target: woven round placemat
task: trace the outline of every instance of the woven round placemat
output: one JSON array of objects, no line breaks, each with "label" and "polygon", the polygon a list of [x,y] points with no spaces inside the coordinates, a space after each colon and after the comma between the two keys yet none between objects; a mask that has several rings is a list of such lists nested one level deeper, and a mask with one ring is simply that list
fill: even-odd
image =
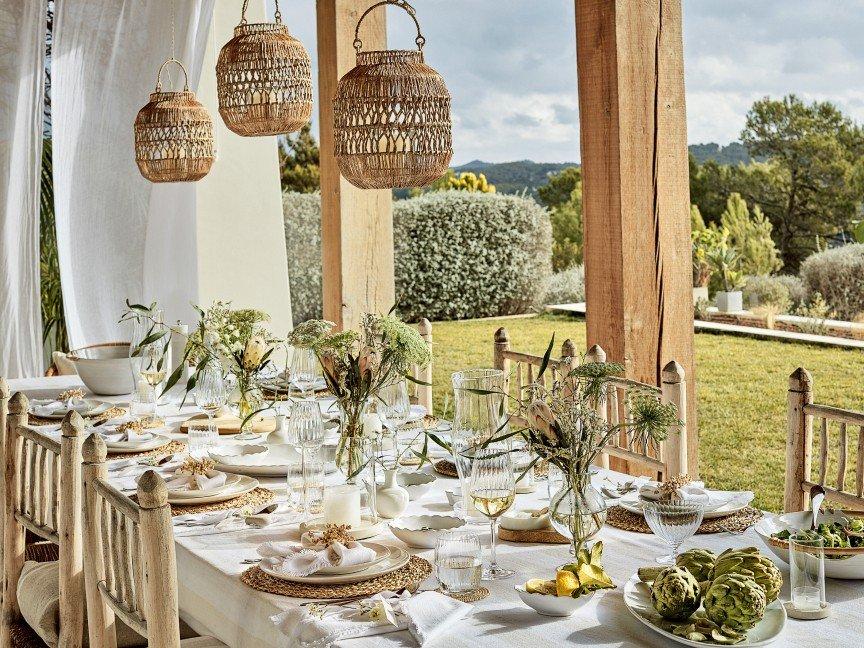
[{"label": "woven round placemat", "polygon": [[[739,511],[727,516],[705,520],[696,531],[697,534],[704,534],[728,532],[733,533],[742,532],[763,516],[762,511],[749,506]],[[652,533],[643,516],[629,511],[619,506],[614,506],[609,508],[606,522],[612,526],[620,529],[642,533]]]},{"label": "woven round placemat", "polygon": [[108,461],[114,460],[137,459],[161,457],[170,454],[176,454],[185,451],[187,445],[183,442],[178,440],[173,440],[167,444],[151,450],[137,453],[113,453],[109,452],[107,456]]},{"label": "woven round placemat", "polygon": [[566,544],[570,544],[570,540],[551,528],[547,529],[531,530],[512,530],[499,527],[498,532],[498,538],[503,541],[522,543]]},{"label": "woven round placemat", "polygon": [[269,503],[276,497],[275,493],[263,487],[257,487],[248,493],[232,499],[217,503],[194,505],[187,505],[171,504],[172,516],[223,511],[248,507],[253,508],[259,507]]},{"label": "woven round placemat", "polygon": [[467,603],[471,603],[482,600],[488,597],[490,593],[486,587],[481,586],[476,589],[470,591],[457,593],[444,591],[440,587],[434,591],[459,601]]},{"label": "woven round placemat", "polygon": [[442,475],[450,477],[458,477],[458,475],[455,464],[453,462],[446,459],[440,459],[435,462],[433,466],[435,471]]},{"label": "woven round placemat", "polygon": [[404,588],[413,590],[432,573],[432,565],[426,560],[417,556],[412,556],[404,567],[392,572],[368,580],[355,583],[334,585],[319,585],[291,582],[268,575],[257,566],[251,567],[240,575],[241,581],[254,589],[265,592],[298,598],[317,599],[346,598],[356,596],[369,596],[387,590],[394,591]]},{"label": "woven round placemat", "polygon": [[[116,417],[123,416],[127,411],[124,407],[114,406],[99,414],[91,417],[83,417],[86,422],[94,423]],[[28,413],[28,425],[52,425],[61,423],[61,419],[47,418]]]}]

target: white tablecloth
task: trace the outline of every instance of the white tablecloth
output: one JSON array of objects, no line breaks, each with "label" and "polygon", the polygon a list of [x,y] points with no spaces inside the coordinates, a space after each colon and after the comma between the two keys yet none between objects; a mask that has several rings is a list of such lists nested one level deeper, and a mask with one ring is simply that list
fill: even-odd
[{"label": "white tablecloth", "polygon": [[[629,614],[622,600],[623,585],[639,566],[650,565],[666,548],[652,535],[627,532],[607,526],[599,534],[605,545],[604,565],[619,588],[599,593],[590,603],[569,618],[542,617],[523,605],[512,588],[532,577],[552,578],[556,566],[568,561],[568,546],[534,545],[499,543],[498,558],[501,564],[517,571],[515,578],[486,584],[492,596],[475,604],[475,612],[434,645],[456,648],[586,645],[599,646],[669,646],[665,639],[651,632]],[[286,527],[177,538],[176,543],[181,617],[199,633],[212,635],[233,647],[285,647],[288,643],[268,618],[291,605],[293,600],[252,590],[239,581],[238,575],[248,567],[240,561],[255,557],[255,548],[264,540],[283,539],[291,532]],[[790,619],[776,647],[862,646],[861,631],[864,626],[864,581],[828,580],[828,599],[834,608],[831,620],[804,622]],[[760,538],[752,530],[743,535],[717,534],[696,536],[684,548],[703,546],[719,552],[728,547],[756,546],[762,548]],[[444,489],[455,487],[457,482],[440,476],[422,502],[412,502],[407,513],[448,513]],[[12,392],[23,389],[30,394],[52,395],[78,383],[76,378],[63,377],[11,382]],[[344,648],[401,647],[414,645],[407,632],[343,641]],[[545,504],[545,483],[533,494],[517,496],[516,508]],[[179,412],[165,407],[166,418],[175,424],[195,411],[192,405]],[[388,530],[375,541],[401,544]],[[266,484],[284,492],[284,482],[276,480]],[[476,527],[488,544],[488,526]],[[431,561],[433,551],[412,551]],[[789,600],[788,583],[780,597]],[[777,564],[788,578],[786,564]],[[434,587],[432,579],[422,587]]]}]

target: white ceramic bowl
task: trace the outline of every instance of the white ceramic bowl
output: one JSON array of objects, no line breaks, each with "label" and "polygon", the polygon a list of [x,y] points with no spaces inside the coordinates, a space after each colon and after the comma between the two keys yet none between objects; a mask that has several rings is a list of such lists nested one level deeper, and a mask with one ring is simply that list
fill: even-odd
[{"label": "white ceramic bowl", "polygon": [[116,342],[89,346],[70,352],[67,356],[68,360],[74,365],[79,376],[89,390],[98,395],[118,395],[131,393],[134,387],[129,359],[129,342]]},{"label": "white ceramic bowl", "polygon": [[269,451],[269,447],[264,445],[252,444],[236,445],[223,445],[209,450],[210,457],[220,464],[239,465],[247,465],[256,464],[267,455]]},{"label": "white ceramic bowl", "polygon": [[448,489],[445,493],[448,503],[453,508],[457,503],[461,501],[461,491],[459,491]]},{"label": "white ceramic bowl", "polygon": [[[787,543],[771,538],[772,534],[786,529],[794,531],[811,527],[811,513],[808,511],[783,514],[778,516],[766,516],[755,525],[755,530],[765,544],[779,559],[788,564],[789,560],[789,551]],[[825,555],[825,577],[841,579],[864,579],[864,548],[851,548],[851,553],[838,556]],[[820,513],[819,522],[834,522],[841,514]]]},{"label": "white ceramic bowl", "polygon": [[572,615],[575,611],[584,606],[593,598],[596,592],[591,592],[577,598],[556,596],[544,594],[533,593],[529,593],[525,590],[524,585],[519,585],[514,588],[519,596],[523,603],[535,610],[539,614],[547,616],[555,616],[564,617]]},{"label": "white ceramic bowl", "polygon": [[431,515],[404,516],[389,523],[389,527],[392,533],[410,547],[430,549],[435,548],[438,538],[443,532],[455,529],[465,525],[465,521],[455,516]]},{"label": "white ceramic bowl", "polygon": [[523,531],[545,529],[550,527],[551,523],[548,512],[536,517],[524,516],[526,517],[518,517],[514,515],[519,513],[530,514],[535,512],[541,509],[526,509],[515,511],[509,511],[500,518],[500,526],[506,529],[516,531]]},{"label": "white ceramic bowl", "polygon": [[433,482],[436,481],[436,477],[428,472],[413,472],[397,473],[396,478],[397,483],[408,491],[411,501],[418,501],[424,497],[430,489]]}]

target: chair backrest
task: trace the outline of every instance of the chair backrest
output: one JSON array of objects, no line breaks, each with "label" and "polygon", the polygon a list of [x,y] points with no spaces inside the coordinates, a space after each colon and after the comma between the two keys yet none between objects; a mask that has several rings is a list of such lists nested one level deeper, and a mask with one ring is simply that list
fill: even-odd
[{"label": "chair backrest", "polygon": [[[614,467],[632,472],[637,465],[640,473],[648,472],[652,477],[660,479],[688,472],[686,428],[686,390],[683,367],[673,360],[665,366],[662,375],[662,383],[659,387],[624,378],[613,378],[608,382],[606,395],[596,405],[598,416],[614,425],[627,421],[629,417],[629,400],[625,397],[628,389],[639,388],[656,394],[658,399],[675,405],[682,425],[670,429],[668,438],[656,447],[645,444],[638,446],[631,437],[623,433],[607,445],[598,462],[601,467],[610,468],[610,456],[627,462]],[[511,395],[519,396],[525,386],[535,382],[536,372],[542,364],[542,357],[511,350],[508,334],[504,328],[496,330],[494,346],[495,367],[504,370],[506,376],[515,375],[515,391],[509,386]],[[578,358],[571,340],[567,340],[563,343],[560,357],[549,361],[548,372],[553,378],[565,374]],[[600,346],[595,345],[586,353],[585,360],[591,362],[606,362],[606,354]],[[539,379],[542,384],[546,384],[546,374]],[[517,424],[527,424],[527,421],[516,419]]]},{"label": "chair backrest", "polygon": [[49,437],[27,425],[28,399],[20,392],[10,398],[3,445],[4,467],[3,502],[3,578],[2,611],[0,615],[0,645],[8,647],[11,628],[21,617],[17,597],[17,587],[25,559],[25,532],[29,531],[41,538],[59,545],[59,646],[66,648],[82,645],[84,609],[84,586],[82,561],[81,490],[81,449],[84,432],[84,421],[78,413],[71,412],[62,420],[60,441]]},{"label": "chair backrest", "polygon": [[[799,367],[789,377],[787,443],[784,510],[790,512],[803,510],[809,506],[809,491],[815,485],[823,486],[828,500],[855,511],[864,512],[864,412],[842,409],[826,405],[814,403],[813,381],[809,371]],[[819,433],[818,477],[813,478],[813,465],[814,427]],[[857,436],[854,470],[851,465],[850,442]]]},{"label": "chair backrest", "polygon": [[167,501],[167,488],[163,479],[153,471],[146,471],[138,481],[137,503],[107,483],[106,452],[105,441],[98,435],[90,435],[83,446],[84,470],[85,567],[89,639],[91,648],[113,648],[116,644],[115,616],[148,640],[148,645],[163,648],[179,648],[180,640],[175,552],[170,507]]},{"label": "chair backrest", "polygon": [[[424,406],[431,415],[433,404],[432,399],[432,361],[427,367],[421,368],[415,365],[411,370],[411,376],[420,382],[428,384],[419,384],[408,381],[408,385],[409,395],[411,402]],[[432,327],[430,321],[423,317],[417,324],[417,328],[420,335],[431,349],[432,347]]]}]

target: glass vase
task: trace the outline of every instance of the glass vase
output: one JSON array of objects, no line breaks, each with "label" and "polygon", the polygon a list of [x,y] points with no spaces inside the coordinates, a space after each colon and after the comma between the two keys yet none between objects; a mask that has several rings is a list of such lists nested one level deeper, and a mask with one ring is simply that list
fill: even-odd
[{"label": "glass vase", "polygon": [[[506,430],[501,428],[507,415],[504,406],[504,371],[496,369],[470,369],[456,372],[452,376],[455,404],[451,444],[453,460],[459,477],[462,494],[461,505],[461,515],[471,522],[482,523],[485,519],[472,503],[469,492],[474,454],[491,438],[506,435]],[[509,442],[505,441],[488,447],[495,447],[500,445],[502,449],[509,450]]]},{"label": "glass vase", "polygon": [[232,405],[236,415],[241,420],[240,432],[236,438],[238,440],[246,440],[257,439],[260,435],[257,433],[253,432],[252,428],[255,417],[249,416],[261,408],[263,401],[263,396],[259,388],[247,385],[239,387],[239,394],[236,402]]},{"label": "glass vase", "polygon": [[586,543],[597,535],[605,522],[607,515],[607,505],[600,492],[592,486],[589,474],[578,474],[569,476],[561,470],[563,477],[561,486],[551,497],[549,507],[550,520],[554,529],[563,536],[571,540],[572,553],[576,554]]},{"label": "glass vase", "polygon": [[373,524],[377,524],[378,518],[376,507],[376,462],[378,451],[378,439],[364,435],[363,419],[367,409],[367,403],[339,403],[340,423],[340,436],[336,451],[335,464],[344,477],[346,484],[359,486],[361,493],[361,501],[362,517]]}]

